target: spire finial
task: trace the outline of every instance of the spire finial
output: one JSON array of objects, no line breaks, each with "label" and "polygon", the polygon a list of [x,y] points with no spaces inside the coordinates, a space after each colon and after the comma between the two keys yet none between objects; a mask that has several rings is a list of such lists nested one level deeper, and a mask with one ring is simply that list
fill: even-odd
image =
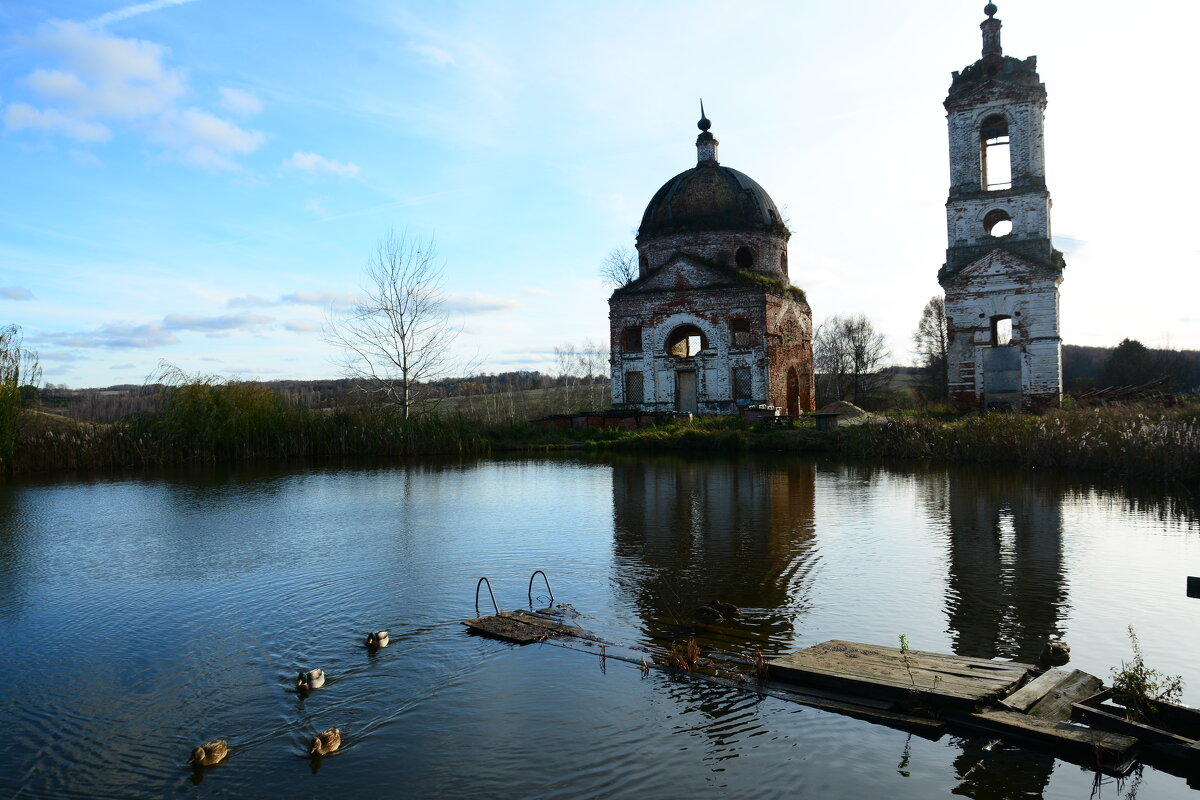
[{"label": "spire finial", "polygon": [[717,166],[717,147],[719,143],[710,131],[711,122],[706,116],[701,98],[701,118],[697,124],[701,131],[696,141],[698,166]]},{"label": "spire finial", "polygon": [[1000,34],[1002,22],[994,16],[998,10],[994,3],[988,3],[983,10],[987,17],[980,25],[983,35],[983,49],[981,54],[985,57],[1002,55],[1001,40]]}]

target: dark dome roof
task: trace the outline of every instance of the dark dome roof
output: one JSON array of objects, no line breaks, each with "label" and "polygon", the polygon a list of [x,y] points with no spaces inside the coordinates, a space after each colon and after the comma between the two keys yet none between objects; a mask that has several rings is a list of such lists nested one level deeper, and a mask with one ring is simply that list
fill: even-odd
[{"label": "dark dome roof", "polygon": [[760,185],[739,171],[708,162],[681,173],[664,184],[656,193],[646,208],[638,233],[639,242],[650,236],[689,231],[740,231],[745,230],[772,231],[785,236],[787,232],[774,202]]}]

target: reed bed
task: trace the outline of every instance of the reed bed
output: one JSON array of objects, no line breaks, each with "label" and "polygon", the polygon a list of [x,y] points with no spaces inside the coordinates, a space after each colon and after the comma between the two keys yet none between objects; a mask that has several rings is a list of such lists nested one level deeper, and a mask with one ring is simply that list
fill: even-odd
[{"label": "reed bed", "polygon": [[139,413],[113,424],[79,423],[49,414],[27,412],[22,416],[15,455],[6,466],[14,473],[54,470],[98,470],[167,465],[229,463],[251,460],[320,457],[476,454],[488,451],[489,443],[476,428],[460,420],[423,418],[407,421],[388,408],[360,407],[331,411],[312,410],[291,406],[262,383],[192,379],[170,388],[155,411]]},{"label": "reed bed", "polygon": [[1005,464],[1057,469],[1098,471],[1123,476],[1188,481],[1200,479],[1200,405],[1180,408],[1129,406],[1058,410],[1041,415],[1015,414],[988,414],[946,423],[919,417],[892,417],[878,425],[865,425],[842,432],[844,454],[874,458],[915,458],[958,463]]}]

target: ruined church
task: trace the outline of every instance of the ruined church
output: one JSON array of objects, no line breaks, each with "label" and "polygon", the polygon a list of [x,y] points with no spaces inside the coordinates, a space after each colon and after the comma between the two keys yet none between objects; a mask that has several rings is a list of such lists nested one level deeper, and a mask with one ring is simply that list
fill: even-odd
[{"label": "ruined church", "polygon": [[814,409],[811,310],[803,292],[788,281],[787,246],[790,233],[772,199],[761,186],[745,174],[718,164],[718,143],[702,110],[697,141],[697,166],[673,177],[654,194],[644,213],[636,240],[639,263],[637,279],[615,290],[609,300],[612,365],[612,400],[617,408],[651,412],[731,413],[751,405],[771,405],[790,415]]},{"label": "ruined church", "polygon": [[[790,416],[815,409],[811,309],[803,292],[789,283],[787,245],[790,233],[768,193],[750,177],[717,162],[717,141],[701,108],[696,166],[673,177],[656,192],[645,211],[637,234],[638,276],[609,298],[613,405],[630,411],[728,414],[750,406],[771,406]],[[1033,56],[1023,60],[1002,55],[997,7],[990,2],[984,9],[982,58],[954,75],[945,106],[948,121],[951,183],[947,204],[948,249],[938,279],[945,292],[948,344],[948,385],[951,402],[960,409],[1045,409],[1060,404],[1062,379],[1058,292],[1065,261],[1050,239],[1050,198],[1045,179],[1043,127],[1047,95]]]},{"label": "ruined church", "polygon": [[951,180],[947,209],[948,250],[938,278],[945,292],[948,340],[948,385],[951,401],[960,409],[1006,408],[1036,410],[1058,406],[1061,400],[1062,375],[1058,288],[1063,278],[1064,258],[1052,245],[1050,221],[1051,199],[1046,186],[1043,129],[1047,92],[1037,72],[1036,55],[1023,60],[1003,55],[997,7],[990,2],[984,10],[982,58],[954,75],[945,106],[948,118]]}]

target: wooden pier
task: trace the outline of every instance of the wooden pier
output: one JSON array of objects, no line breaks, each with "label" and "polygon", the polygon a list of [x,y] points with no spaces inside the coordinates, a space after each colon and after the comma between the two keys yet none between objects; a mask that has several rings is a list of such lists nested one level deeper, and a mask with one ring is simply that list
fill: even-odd
[{"label": "wooden pier", "polygon": [[982,659],[834,640],[768,662],[772,679],[833,687],[858,696],[891,700],[896,711],[936,714],[952,725],[1040,744],[1082,763],[1099,763],[1118,774],[1131,767],[1135,737],[1070,724],[1072,705],[1096,692],[1102,681],[1079,670],[1051,669],[1041,674],[1035,665]]},{"label": "wooden pier", "polygon": [[832,640],[768,661],[767,677],[746,674],[749,663],[710,650],[703,666],[681,672],[656,656],[647,661],[642,648],[630,649],[606,640],[572,622],[578,615],[569,605],[535,611],[510,611],[463,621],[472,632],[519,644],[546,642],[607,657],[640,665],[643,670],[660,669],[686,677],[751,691],[884,724],[935,738],[949,727],[1027,742],[1050,750],[1085,767],[1102,769],[1109,774],[1124,775],[1132,768],[1137,737],[1071,723],[1072,707],[1096,692],[1102,681],[1079,670],[1041,669],[1032,664],[998,661],[838,640]]},{"label": "wooden pier", "polygon": [[1007,695],[1036,669],[1034,665],[989,660],[836,640],[832,640],[768,662],[771,676],[778,679],[829,686],[864,696],[900,701],[920,699],[923,704],[934,702],[963,710],[972,710]]}]

